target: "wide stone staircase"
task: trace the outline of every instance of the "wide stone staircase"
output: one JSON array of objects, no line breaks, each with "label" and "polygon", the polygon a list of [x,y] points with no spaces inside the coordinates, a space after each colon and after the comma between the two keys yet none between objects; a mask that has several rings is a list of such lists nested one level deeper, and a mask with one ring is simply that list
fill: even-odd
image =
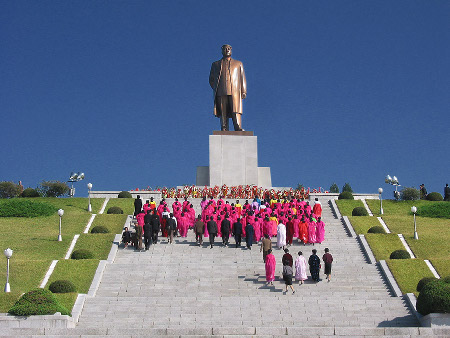
[{"label": "wide stone staircase", "polygon": [[[326,225],[325,241],[321,244],[302,246],[296,240],[289,250],[295,259],[299,250],[308,258],[313,248],[317,248],[320,258],[325,247],[329,248],[334,258],[331,282],[327,283],[322,269],[321,276],[324,280],[316,284],[308,280],[304,285],[293,284],[297,293],[284,293],[284,284],[281,278],[283,251],[275,248],[274,252],[277,262],[275,286],[266,286],[264,265],[258,245],[253,245],[252,250],[234,247],[234,239],[230,240],[230,247],[222,247],[220,238],[216,238],[216,246],[210,250],[207,237],[202,247],[196,245],[194,233],[190,230],[187,238],[177,238],[171,246],[165,238],[147,251],[139,252],[130,247],[125,249],[121,246],[113,263],[106,266],[101,282],[95,296],[87,298],[77,327],[73,329],[47,329],[44,334],[63,335],[107,335],[128,336],[186,335],[207,336],[211,335],[268,336],[290,335],[310,337],[319,336],[368,336],[393,335],[411,336],[433,333],[432,329],[418,328],[419,324],[404,299],[392,295],[378,267],[367,262],[356,239],[349,237],[340,219],[336,218],[327,201],[323,201],[323,219]],[[199,208],[199,200],[195,200],[195,207]]]}]

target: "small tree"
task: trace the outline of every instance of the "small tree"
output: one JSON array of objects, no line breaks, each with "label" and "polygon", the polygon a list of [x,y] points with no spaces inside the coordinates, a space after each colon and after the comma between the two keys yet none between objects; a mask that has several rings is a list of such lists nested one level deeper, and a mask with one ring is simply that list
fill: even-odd
[{"label": "small tree", "polygon": [[12,182],[2,181],[4,182],[0,182],[0,198],[13,198],[19,196],[20,192],[20,186]]},{"label": "small tree", "polygon": [[337,184],[335,183],[333,183],[330,187],[330,193],[339,193],[339,188]]},{"label": "small tree", "polygon": [[47,197],[58,197],[67,195],[69,192],[69,187],[65,182],[53,181],[43,181],[40,186],[39,190],[42,196]]},{"label": "small tree", "polygon": [[349,192],[353,193],[353,191],[349,183],[345,183],[342,189],[342,192]]},{"label": "small tree", "polygon": [[299,183],[298,184],[296,190],[301,191],[303,188],[304,190],[304,188],[303,184]]},{"label": "small tree", "polygon": [[400,193],[400,198],[403,200],[416,200],[420,199],[420,191],[412,187],[406,187],[402,189]]}]

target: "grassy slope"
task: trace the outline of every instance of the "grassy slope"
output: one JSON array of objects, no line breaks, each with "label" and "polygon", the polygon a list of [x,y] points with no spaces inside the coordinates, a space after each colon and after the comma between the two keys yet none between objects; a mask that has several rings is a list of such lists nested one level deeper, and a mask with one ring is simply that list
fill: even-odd
[{"label": "grassy slope", "polygon": [[361,200],[336,200],[336,203],[342,216],[352,216],[352,212],[355,207],[364,207],[364,205]]},{"label": "grassy slope", "polygon": [[113,206],[119,206],[123,211],[125,215],[129,215],[134,213],[134,199],[132,198],[114,198],[110,199],[106,207],[105,212],[106,213],[109,208]]},{"label": "grassy slope", "polygon": [[413,259],[408,259],[406,260],[387,260],[387,263],[395,278],[399,286],[403,293],[415,293],[417,297],[419,295],[416,291],[416,287],[419,280],[425,277],[433,277],[433,275],[423,260]]},{"label": "grassy slope", "polygon": [[371,227],[376,226],[381,226],[379,222],[376,217],[366,216],[349,216],[349,219],[354,229],[357,234],[367,234],[367,232]]},{"label": "grassy slope", "polygon": [[[4,235],[0,237],[0,247],[14,249],[10,264],[10,278],[11,294],[0,293],[0,312],[6,312],[21,294],[39,286],[52,260],[59,260],[63,259],[72,240],[74,235],[82,232],[91,215],[87,210],[88,204],[88,198],[35,198],[34,201],[43,201],[54,205],[58,208],[62,208],[65,212],[62,221],[62,242],[57,241],[59,229],[59,216],[55,214],[49,217],[27,218],[0,218],[0,227]],[[94,212],[98,212],[104,199],[91,199],[91,204]],[[100,245],[100,251],[97,255],[102,257],[106,256],[104,246],[108,246],[108,253],[111,246],[111,240],[107,238],[107,244]],[[68,295],[57,296],[65,301],[66,305],[68,300],[71,308],[76,297]],[[6,271],[0,269],[0,280],[6,280]],[[57,270],[61,262],[57,263]],[[86,278],[80,275],[81,279]]]}]

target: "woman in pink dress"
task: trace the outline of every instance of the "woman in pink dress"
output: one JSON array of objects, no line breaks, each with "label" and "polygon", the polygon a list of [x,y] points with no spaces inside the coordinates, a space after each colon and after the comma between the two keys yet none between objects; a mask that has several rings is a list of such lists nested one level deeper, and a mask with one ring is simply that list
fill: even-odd
[{"label": "woman in pink dress", "polygon": [[316,241],[317,243],[321,243],[324,241],[325,233],[325,224],[321,221],[321,217],[319,217],[317,222],[316,225]]},{"label": "woman in pink dress", "polygon": [[273,282],[275,278],[275,273],[276,261],[275,257],[272,253],[272,249],[269,249],[266,258],[265,268],[266,274],[266,280],[268,285],[273,285]]},{"label": "woman in pink dress", "polygon": [[314,246],[314,242],[315,244],[317,239],[316,236],[316,224],[311,218],[308,223],[308,242],[313,244]]}]

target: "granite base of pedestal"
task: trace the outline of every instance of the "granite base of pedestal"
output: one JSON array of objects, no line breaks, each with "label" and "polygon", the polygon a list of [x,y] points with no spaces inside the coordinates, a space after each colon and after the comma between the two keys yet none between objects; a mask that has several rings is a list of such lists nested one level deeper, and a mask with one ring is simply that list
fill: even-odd
[{"label": "granite base of pedestal", "polygon": [[258,167],[257,136],[253,136],[253,132],[249,132],[215,131],[209,138],[209,166],[205,166],[197,167],[196,185],[201,186],[221,186],[225,184],[229,186],[248,185],[256,185],[264,187],[272,187],[271,178],[270,167]]}]

